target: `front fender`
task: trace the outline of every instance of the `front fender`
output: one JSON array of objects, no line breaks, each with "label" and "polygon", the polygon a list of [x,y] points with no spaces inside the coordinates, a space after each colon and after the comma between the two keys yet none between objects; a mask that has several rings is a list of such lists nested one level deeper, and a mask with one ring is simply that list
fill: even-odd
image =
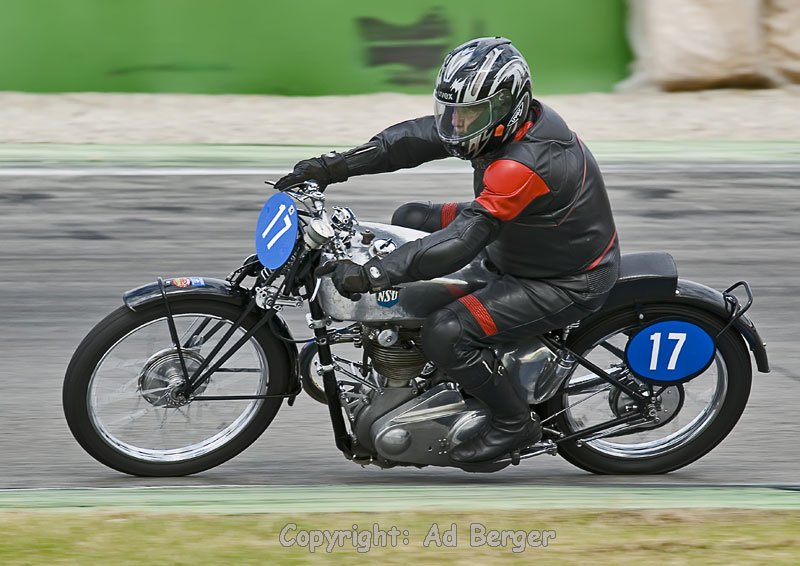
[{"label": "front fender", "polygon": [[[236,304],[243,304],[246,300],[246,296],[241,292],[235,292],[228,281],[203,277],[180,278],[163,280],[164,290],[170,300],[176,299],[193,298],[200,296],[213,296],[218,299]],[[155,281],[127,291],[123,295],[123,301],[128,308],[135,311],[154,302],[163,300],[159,283]]]},{"label": "front fender", "polygon": [[[690,280],[678,279],[674,301],[689,304],[706,310],[718,316],[724,320],[729,320],[733,315],[733,308],[720,291]],[[753,353],[759,372],[767,373],[770,371],[766,349],[766,344],[761,338],[754,324],[746,315],[742,315],[731,326],[740,333],[748,344],[750,349]]]},{"label": "front fender", "polygon": [[[249,299],[248,294],[238,289],[233,289],[228,281],[214,278],[198,277],[183,278],[163,280],[164,290],[170,302],[184,300],[192,298],[210,298],[244,306]],[[293,370],[293,376],[288,388],[291,392],[299,389],[298,367],[298,350],[288,326],[284,320],[276,313],[269,319],[269,326],[274,335],[281,341],[289,358],[290,366]],[[127,291],[123,295],[123,300],[126,306],[132,310],[136,311],[163,300],[159,283],[155,281]]]}]

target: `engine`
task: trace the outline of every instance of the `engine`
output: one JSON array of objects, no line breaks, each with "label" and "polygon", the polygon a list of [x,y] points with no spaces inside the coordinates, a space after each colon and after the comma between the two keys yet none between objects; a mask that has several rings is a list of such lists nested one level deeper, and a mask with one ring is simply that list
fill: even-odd
[{"label": "engine", "polygon": [[447,381],[434,384],[427,380],[414,380],[429,375],[426,370],[427,360],[421,346],[420,331],[390,325],[372,326],[362,325],[361,341],[372,361],[372,368],[382,377],[383,389],[379,392],[360,388],[357,394],[346,396],[348,411],[359,446],[372,455],[368,460],[382,466],[394,465],[399,462],[416,465],[452,465],[448,455],[449,448],[478,430],[483,424],[486,414],[480,402],[474,399],[465,400],[456,384]]},{"label": "engine", "polygon": [[366,337],[365,344],[375,370],[386,379],[386,387],[408,387],[412,379],[420,375],[427,362],[421,347],[420,332],[416,330],[399,329],[395,327],[367,328],[365,332]]}]

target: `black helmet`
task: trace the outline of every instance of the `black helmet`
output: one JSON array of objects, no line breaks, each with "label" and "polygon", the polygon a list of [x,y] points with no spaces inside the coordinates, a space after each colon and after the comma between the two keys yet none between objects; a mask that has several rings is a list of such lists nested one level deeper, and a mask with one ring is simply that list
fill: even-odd
[{"label": "black helmet", "polygon": [[451,154],[464,159],[472,159],[483,153],[493,150],[511,138],[525,120],[530,106],[532,91],[529,68],[523,57],[508,39],[500,37],[474,39],[458,47],[447,56],[438,75],[434,92],[436,125],[439,136]]}]

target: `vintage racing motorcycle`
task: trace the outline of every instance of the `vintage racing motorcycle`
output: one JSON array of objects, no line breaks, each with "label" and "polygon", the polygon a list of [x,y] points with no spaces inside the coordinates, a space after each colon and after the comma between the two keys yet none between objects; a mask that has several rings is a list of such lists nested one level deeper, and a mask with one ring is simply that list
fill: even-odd
[{"label": "vintage racing motorcycle", "polygon": [[[224,280],[202,277],[162,279],[124,293],[124,305],[106,317],[82,340],[67,369],[62,400],[68,425],[80,445],[97,460],[121,472],[143,476],[179,476],[207,470],[236,456],[266,431],[285,399],[290,407],[303,390],[329,409],[335,445],[353,462],[381,466],[451,466],[474,472],[493,472],[536,455],[557,454],[586,471],[607,474],[654,474],[678,469],[702,457],[726,437],[742,414],[751,388],[750,347],[759,372],[769,371],[765,345],[745,312],[752,304],[751,288],[742,280],[722,292],[679,277],[672,257],[664,252],[623,255],[620,277],[601,311],[569,326],[494,349],[507,376],[540,417],[544,433],[541,441],[488,462],[457,465],[449,459],[449,449],[481,428],[488,410],[429,362],[421,346],[420,331],[427,314],[485,285],[492,276],[481,256],[450,276],[398,285],[395,289],[348,299],[338,294],[329,277],[315,277],[315,268],[329,260],[350,259],[360,264],[426,234],[402,227],[358,221],[350,208],[334,207],[327,213],[324,194],[311,182],[273,195],[263,207],[255,233],[256,252]],[[296,341],[279,312],[305,306],[312,338]]]}]

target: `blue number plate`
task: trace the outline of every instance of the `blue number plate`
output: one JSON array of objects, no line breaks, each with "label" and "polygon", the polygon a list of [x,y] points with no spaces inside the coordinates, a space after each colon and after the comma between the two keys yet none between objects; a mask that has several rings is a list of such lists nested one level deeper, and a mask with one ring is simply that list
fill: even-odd
[{"label": "blue number plate", "polygon": [[625,355],[628,366],[635,375],[643,380],[663,384],[673,384],[689,380],[706,370],[713,360],[716,349],[712,336],[699,326],[685,321],[670,320],[653,323],[639,330],[629,341],[626,348]]},{"label": "blue number plate", "polygon": [[298,217],[296,207],[292,198],[283,193],[277,193],[268,199],[261,211],[257,224],[255,236],[255,245],[258,258],[264,267],[271,269],[275,269],[282,266],[292,254],[297,237]]}]

